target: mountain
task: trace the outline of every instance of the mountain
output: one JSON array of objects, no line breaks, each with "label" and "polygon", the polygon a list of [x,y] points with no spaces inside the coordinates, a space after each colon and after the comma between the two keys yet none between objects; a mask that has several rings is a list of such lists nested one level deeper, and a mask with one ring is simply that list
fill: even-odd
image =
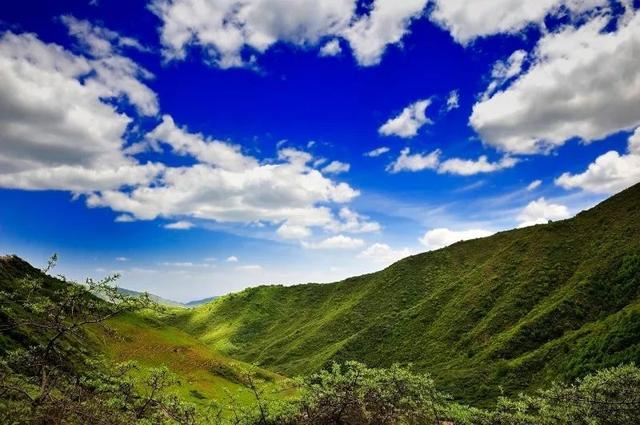
[{"label": "mountain", "polygon": [[[163,298],[159,296],[149,293],[147,294],[151,300],[159,304],[164,306],[175,307],[183,307],[187,305],[185,304],[171,300]],[[118,289],[122,294],[127,295],[133,297],[138,297],[144,295],[144,292],[137,291],[119,287]]]},{"label": "mountain", "polygon": [[191,307],[195,307],[201,305],[206,304],[218,298],[218,296],[214,296],[205,298],[202,299],[194,300],[184,303],[184,306]]},{"label": "mountain", "polygon": [[[73,359],[72,364],[66,365],[65,372],[82,373],[79,359],[105,357],[116,362],[136,361],[143,369],[165,366],[180,379],[180,384],[176,394],[182,399],[205,409],[213,400],[225,404],[230,403],[229,393],[239,405],[250,404],[253,399],[252,390],[247,386],[245,374],[247,370],[252,370],[262,380],[266,382],[266,388],[273,386],[281,379],[279,375],[224,356],[215,352],[194,337],[180,330],[162,323],[158,318],[184,308],[173,308],[161,302],[165,308],[158,312],[150,311],[131,312],[115,316],[100,324],[90,325],[77,330],[61,340],[65,358]],[[73,284],[45,274],[17,256],[9,255],[0,257],[0,361],[7,361],[10,352],[18,348],[26,349],[45,343],[50,336],[47,331],[27,325],[33,319],[29,304],[14,296],[28,288],[31,302],[41,297],[55,301],[59,299],[58,292]],[[118,292],[133,297],[141,296],[139,292],[118,288]],[[95,298],[95,304],[106,303],[100,296],[86,292],[85,296]],[[5,379],[6,363],[1,363],[0,378]],[[0,392],[0,408],[5,399],[7,392]],[[35,279],[42,279],[42,286],[32,286]],[[0,423],[4,423],[0,413]]]},{"label": "mountain", "polygon": [[185,331],[218,352],[289,375],[311,373],[333,360],[357,359],[371,366],[388,366],[394,362],[409,363],[422,370],[429,370],[456,399],[481,405],[496,399],[500,387],[508,394],[538,388],[554,380],[567,380],[603,367],[626,362],[640,362],[640,185],[635,185],[572,219],[499,233],[487,238],[456,243],[446,248],[408,257],[381,271],[330,284],[308,284],[293,286],[260,286],[218,298],[210,303],[176,313],[169,323]]}]

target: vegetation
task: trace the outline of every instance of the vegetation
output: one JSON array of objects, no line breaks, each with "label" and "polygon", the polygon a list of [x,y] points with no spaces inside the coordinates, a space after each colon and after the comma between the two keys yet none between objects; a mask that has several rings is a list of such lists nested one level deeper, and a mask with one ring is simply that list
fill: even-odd
[{"label": "vegetation", "polygon": [[[25,273],[18,279],[3,279],[3,290],[0,294],[3,342],[0,366],[0,423],[72,423],[123,424],[137,421],[141,423],[156,423],[175,422],[183,424],[193,423],[194,409],[181,403],[176,397],[165,394],[165,390],[177,382],[165,368],[152,369],[139,374],[133,374],[138,369],[134,363],[109,364],[95,359],[86,348],[86,328],[103,324],[109,319],[125,313],[155,307],[147,296],[127,297],[112,285],[117,276],[108,277],[100,281],[87,280],[84,286],[60,277],[55,279],[45,275],[55,264],[54,256],[43,273]],[[30,267],[21,261],[9,261],[14,267],[28,272]],[[2,278],[17,270],[7,270],[5,265]]]},{"label": "vegetation", "polygon": [[636,185],[572,219],[499,233],[491,237],[458,243],[443,249],[406,258],[381,271],[332,284],[309,284],[290,287],[264,286],[221,297],[208,304],[180,312],[167,322],[193,335],[218,352],[288,375],[311,374],[335,361],[359,360],[370,366],[389,367],[394,363],[413,363],[418,370],[429,371],[456,400],[483,406],[491,405],[502,393],[510,395],[542,388],[554,380],[571,380],[602,368],[640,360],[640,185]]},{"label": "vegetation", "polygon": [[[493,424],[516,425],[640,423],[640,370],[634,365],[640,357],[640,186],[635,186],[571,220],[502,233],[486,239],[455,244],[449,248],[407,258],[382,271],[329,285],[265,286],[229,295],[192,309],[160,306],[146,294],[132,294],[114,287],[116,276],[80,284],[48,275],[55,257],[43,273],[16,257],[0,257],[0,424],[93,424],[334,425]],[[292,376],[304,375],[291,380],[264,367]],[[259,363],[260,367],[232,359]]]}]

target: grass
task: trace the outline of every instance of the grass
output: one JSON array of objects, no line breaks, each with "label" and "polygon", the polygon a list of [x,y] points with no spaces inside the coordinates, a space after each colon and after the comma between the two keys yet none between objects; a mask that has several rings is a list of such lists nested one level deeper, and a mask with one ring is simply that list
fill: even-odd
[{"label": "grass", "polygon": [[373,367],[385,367],[395,362],[409,363],[433,373],[440,384],[459,400],[480,405],[491,403],[499,394],[499,387],[510,394],[548,384],[551,380],[570,379],[604,367],[624,362],[640,362],[639,296],[640,292],[640,184],[615,196],[596,207],[569,220],[498,233],[492,237],[458,243],[444,249],[406,258],[379,272],[324,285],[262,286],[225,296],[205,305],[182,311],[166,322],[187,332],[223,354],[289,375],[311,373],[333,360],[359,360]]},{"label": "grass", "polygon": [[[133,360],[146,367],[154,367],[165,366],[180,379],[180,384],[177,393],[182,399],[203,408],[213,401],[223,405],[229,404],[232,396],[240,405],[253,405],[253,396],[246,386],[245,372],[254,368],[250,365],[218,354],[192,336],[178,329],[167,326],[158,321],[155,314],[128,314],[109,321],[106,328],[94,328],[93,337],[99,348],[115,361],[126,361]],[[255,373],[267,391],[282,379],[282,376],[262,369],[256,369]]]}]

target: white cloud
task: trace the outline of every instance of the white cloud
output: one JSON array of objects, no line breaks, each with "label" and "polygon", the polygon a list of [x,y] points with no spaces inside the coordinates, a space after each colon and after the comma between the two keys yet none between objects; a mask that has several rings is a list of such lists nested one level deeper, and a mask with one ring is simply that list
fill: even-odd
[{"label": "white cloud", "polygon": [[394,250],[389,245],[381,243],[374,243],[359,254],[357,258],[361,258],[384,264],[390,264],[414,254],[414,252],[408,248],[404,248],[400,250]]},{"label": "white cloud", "polygon": [[264,268],[260,265],[255,264],[251,264],[249,265],[245,265],[236,267],[236,270],[240,271],[257,272],[262,271]]},{"label": "white cloud", "polygon": [[490,0],[470,2],[463,0],[434,0],[435,6],[432,11],[431,19],[448,30],[454,39],[460,43],[465,44],[476,38],[501,33],[516,33],[531,23],[540,23],[547,14],[559,11],[561,7],[565,7],[575,15],[598,6],[607,6],[607,0],[539,0],[533,1],[511,0]]},{"label": "white cloud", "polygon": [[152,142],[169,143],[178,154],[187,154],[202,162],[187,167],[165,168],[161,178],[152,185],[136,188],[130,192],[107,191],[87,197],[89,206],[107,206],[116,211],[127,213],[139,219],[154,219],[158,217],[188,216],[222,222],[258,223],[262,221],[270,223],[286,223],[293,226],[324,226],[332,220],[331,210],[325,205],[331,203],[340,204],[348,202],[360,193],[346,184],[335,182],[307,165],[313,159],[310,154],[291,148],[280,149],[277,160],[262,164],[255,158],[242,154],[239,149],[230,144],[209,139],[199,134],[189,133],[187,129],[177,127],[169,117],[165,116],[162,123],[146,138]]},{"label": "white cloud", "polygon": [[188,261],[179,261],[175,262],[161,262],[157,264],[167,267],[177,267],[181,268],[188,267],[186,268],[197,267],[202,267],[207,268],[212,266],[210,264],[202,263],[201,264]]},{"label": "white cloud", "polygon": [[590,164],[584,172],[578,174],[564,173],[554,181],[556,184],[566,189],[579,188],[586,191],[596,193],[611,194],[616,193],[640,181],[640,128],[637,128],[628,141],[628,152],[625,154],[620,154],[615,151],[610,151],[596,158],[594,162]]},{"label": "white cloud", "polygon": [[174,152],[180,155],[188,155],[202,162],[225,170],[236,171],[258,166],[258,163],[254,158],[243,155],[239,147],[226,142],[214,140],[199,133],[189,133],[187,129],[177,127],[172,117],[168,115],[164,115],[160,124],[152,131],[146,135],[146,139],[151,143],[167,143],[172,147]]},{"label": "white cloud", "polygon": [[0,155],[0,186],[32,190],[53,189],[81,192],[111,189],[148,183],[164,168],[158,164],[140,164],[122,151],[128,126],[133,119],[120,111],[108,101],[114,98],[128,99],[142,114],[154,114],[157,107],[155,96],[139,79],[148,74],[128,59],[113,53],[107,57],[93,58],[73,54],[55,44],[45,44],[32,34],[14,34],[8,31],[0,39],[0,111],[0,132],[3,146]]},{"label": "white cloud", "polygon": [[364,243],[363,239],[352,238],[341,234],[331,237],[327,238],[318,242],[302,242],[303,247],[308,249],[323,250],[346,250],[355,249],[361,247]]},{"label": "white cloud", "polygon": [[350,169],[350,164],[334,160],[330,163],[324,167],[322,168],[322,172],[328,174],[338,174],[348,172]]},{"label": "white cloud", "polygon": [[390,151],[390,148],[386,147],[380,147],[365,153],[364,156],[371,157],[377,157],[382,155]]},{"label": "white cloud", "polygon": [[339,40],[333,39],[324,44],[320,50],[318,54],[322,57],[334,56],[339,55],[342,51]]},{"label": "white cloud", "polygon": [[[171,59],[184,59],[190,46],[199,46],[209,61],[224,68],[250,65],[252,52],[263,53],[279,41],[303,47],[316,45],[325,37],[342,37],[348,41],[359,64],[366,66],[378,63],[388,45],[399,43],[407,31],[411,20],[420,15],[427,0],[407,0],[400,2],[393,0],[375,0],[370,10],[362,15],[357,15],[355,0],[187,0],[155,0],[152,4],[152,10],[163,20],[160,33],[166,56]],[[337,54],[338,42],[334,39],[322,48],[325,54]]]},{"label": "white cloud", "polygon": [[401,152],[399,157],[387,166],[387,171],[391,173],[397,173],[403,171],[407,171],[414,172],[429,169],[434,170],[441,174],[447,173],[451,174],[468,176],[483,173],[489,173],[512,167],[517,164],[518,160],[514,158],[506,156],[501,159],[497,162],[489,162],[486,156],[480,156],[477,160],[456,158],[452,158],[442,161],[440,160],[441,150],[435,150],[427,154],[422,153],[410,154],[409,148],[405,148]]},{"label": "white cloud", "polygon": [[481,238],[489,236],[495,233],[495,232],[482,229],[472,229],[459,231],[451,230],[447,228],[438,228],[427,231],[419,241],[429,250],[436,250],[460,241]]},{"label": "white cloud", "polygon": [[415,137],[421,127],[432,122],[426,117],[426,110],[431,102],[429,99],[424,99],[415,102],[404,108],[402,112],[398,116],[391,118],[387,121],[379,128],[378,132],[383,135],[387,136],[394,135],[399,137],[408,138]]},{"label": "white cloud", "polygon": [[636,51],[640,50],[640,14],[636,13],[620,25],[616,32],[603,31],[609,20],[609,16],[599,16],[577,28],[567,27],[556,33],[549,33],[542,37],[534,51],[529,69],[508,87],[475,104],[469,122],[479,134],[484,142],[506,152],[525,154],[545,152],[563,144],[570,138],[577,137],[587,142],[600,139],[622,130],[630,130],[640,125],[640,76]]},{"label": "white cloud", "polygon": [[100,26],[94,25],[84,20],[79,20],[74,17],[69,15],[61,16],[61,21],[67,26],[69,33],[73,36],[89,50],[93,55],[101,57],[109,56],[117,50],[124,48],[131,48],[141,51],[148,50],[136,40],[132,38],[120,35],[116,32]]},{"label": "white cloud", "polygon": [[125,262],[130,260],[128,258],[123,256],[118,256],[120,257],[116,257],[115,260],[121,262]]},{"label": "white cloud", "polygon": [[300,225],[293,225],[284,223],[277,229],[276,233],[281,237],[285,239],[303,239],[311,235],[311,231],[308,227]]},{"label": "white cloud", "polygon": [[369,221],[369,217],[364,216],[346,207],[342,207],[338,213],[338,220],[334,220],[325,227],[326,229],[336,233],[344,232],[353,233],[357,233],[378,232],[381,228],[378,222]]},{"label": "white cloud", "polygon": [[543,197],[531,202],[524,208],[517,218],[519,222],[518,228],[528,227],[533,225],[546,223],[550,220],[559,220],[569,218],[571,215],[567,207],[560,204],[554,204],[547,201]]},{"label": "white cloud", "polygon": [[438,173],[447,173],[466,176],[482,173],[488,173],[513,167],[517,164],[518,160],[511,157],[504,157],[497,162],[489,162],[486,156],[482,155],[476,160],[453,158],[443,161],[438,167]]},{"label": "white cloud", "polygon": [[531,182],[526,188],[527,191],[532,191],[538,188],[542,183],[542,181],[540,180],[535,180]]},{"label": "white cloud", "polygon": [[186,48],[192,45],[200,46],[213,62],[223,68],[246,65],[242,53],[243,49],[249,47],[259,52],[263,52],[279,41],[300,45],[315,44],[323,36],[337,34],[348,25],[355,8],[354,0],[333,0],[327,1],[305,0],[252,0],[246,1],[224,0],[155,0],[151,7],[163,22],[160,35],[167,56],[176,59],[183,59],[186,55]]},{"label": "white cloud", "polygon": [[122,215],[118,215],[115,219],[115,222],[134,222],[135,220],[134,218],[129,215],[125,214],[120,214]]},{"label": "white cloud", "polygon": [[167,229],[180,230],[187,230],[193,228],[195,225],[191,222],[182,220],[164,225],[163,227]]},{"label": "white cloud", "polygon": [[516,76],[521,73],[524,62],[527,55],[526,51],[522,50],[515,50],[506,61],[499,61],[494,64],[491,74],[492,80],[483,95],[483,99],[488,99],[493,93],[507,82]]},{"label": "white cloud", "polygon": [[226,262],[237,262],[239,261],[238,257],[234,256],[230,256],[226,258]]},{"label": "white cloud", "polygon": [[342,35],[348,40],[359,64],[366,66],[379,63],[387,45],[399,43],[407,31],[411,21],[421,15],[428,0],[375,0],[368,15],[359,17],[349,27],[342,31]]},{"label": "white cloud", "polygon": [[428,154],[410,154],[410,148],[406,148],[401,151],[400,156],[386,167],[387,172],[396,173],[403,171],[420,171],[426,169],[437,169],[440,161],[439,159],[441,152],[440,150],[435,150]]},{"label": "white cloud", "polygon": [[452,90],[449,94],[447,98],[446,105],[446,110],[449,111],[459,108],[459,94],[457,90]]}]

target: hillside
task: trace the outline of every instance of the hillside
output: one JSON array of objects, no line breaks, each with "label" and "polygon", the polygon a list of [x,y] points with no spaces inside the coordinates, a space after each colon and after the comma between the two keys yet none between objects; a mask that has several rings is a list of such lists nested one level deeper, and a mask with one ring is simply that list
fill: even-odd
[{"label": "hillside", "polygon": [[[146,311],[126,314],[111,318],[103,324],[89,326],[87,332],[78,332],[63,342],[67,354],[74,357],[98,358],[103,356],[116,362],[135,361],[142,367],[141,374],[148,368],[166,366],[181,381],[177,393],[182,400],[204,407],[215,401],[225,405],[232,401],[229,394],[241,405],[252,402],[253,397],[245,382],[247,371],[252,370],[267,388],[273,386],[282,378],[278,375],[217,354],[192,336],[159,321],[157,317],[181,310],[169,309],[163,312]],[[26,277],[35,277],[43,279],[44,285],[35,296],[41,295],[55,300],[57,290],[73,283],[67,283],[47,275],[16,256],[1,256],[0,264],[0,325],[29,320],[31,313],[22,305],[11,298],[18,286],[27,284]],[[27,348],[42,342],[46,335],[41,332],[29,330],[27,326],[7,327],[0,326],[0,359],[4,360],[9,351],[18,348]],[[117,288],[121,294],[138,298],[142,293]],[[167,305],[158,297],[151,297],[156,303]]]},{"label": "hillside", "polygon": [[569,379],[605,366],[640,360],[640,185],[636,185],[570,220],[503,232],[484,239],[461,242],[443,249],[406,258],[381,271],[331,284],[308,284],[289,287],[263,286],[224,296],[208,304],[180,312],[171,322],[221,353],[290,375],[312,372],[332,360],[356,359],[372,366],[387,366],[395,362],[410,363],[435,375],[446,390],[463,401],[482,405],[497,397],[500,385],[507,394],[539,387],[553,380]]}]

